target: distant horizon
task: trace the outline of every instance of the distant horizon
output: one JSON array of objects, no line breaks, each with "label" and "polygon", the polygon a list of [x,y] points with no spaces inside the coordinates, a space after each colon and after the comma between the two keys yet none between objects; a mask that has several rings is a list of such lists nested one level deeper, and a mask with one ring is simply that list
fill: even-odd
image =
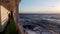
[{"label": "distant horizon", "polygon": [[60,13],[18,13],[21,14],[60,14]]},{"label": "distant horizon", "polygon": [[23,13],[27,14],[25,13],[30,14],[60,14],[60,13],[59,13],[53,12],[55,13],[51,12],[53,13],[47,12],[43,13],[45,12],[37,12],[39,13],[33,12],[35,13],[31,12],[33,13],[27,12],[20,12],[19,10],[19,13]]}]

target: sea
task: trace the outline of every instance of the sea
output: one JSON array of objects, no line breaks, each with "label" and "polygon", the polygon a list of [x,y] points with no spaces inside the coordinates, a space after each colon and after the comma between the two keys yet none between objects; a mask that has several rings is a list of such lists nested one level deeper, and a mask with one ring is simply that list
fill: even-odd
[{"label": "sea", "polygon": [[29,14],[25,13],[27,14],[21,13],[19,15],[19,21],[23,26],[23,27],[26,31],[28,34],[60,34],[60,14]]}]

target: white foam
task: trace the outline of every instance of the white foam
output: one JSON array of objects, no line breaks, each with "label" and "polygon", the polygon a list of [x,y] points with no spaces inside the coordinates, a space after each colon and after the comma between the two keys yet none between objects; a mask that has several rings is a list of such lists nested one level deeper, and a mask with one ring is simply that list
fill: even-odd
[{"label": "white foam", "polygon": [[34,32],[36,31],[26,30],[28,34],[53,34],[53,33],[46,31],[38,32],[40,31]]},{"label": "white foam", "polygon": [[28,34],[38,34],[36,32],[29,30],[27,30]]}]

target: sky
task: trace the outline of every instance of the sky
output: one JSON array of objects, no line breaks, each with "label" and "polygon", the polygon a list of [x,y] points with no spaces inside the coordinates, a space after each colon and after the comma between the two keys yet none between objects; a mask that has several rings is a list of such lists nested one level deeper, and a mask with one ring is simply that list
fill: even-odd
[{"label": "sky", "polygon": [[21,0],[21,2],[19,4],[19,13],[60,13],[60,0]]}]

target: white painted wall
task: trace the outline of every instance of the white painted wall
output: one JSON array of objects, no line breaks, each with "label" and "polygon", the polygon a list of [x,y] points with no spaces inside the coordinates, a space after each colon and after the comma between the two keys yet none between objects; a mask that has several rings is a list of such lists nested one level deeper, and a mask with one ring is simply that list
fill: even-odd
[{"label": "white painted wall", "polygon": [[4,24],[8,19],[9,9],[8,11],[5,7],[1,6],[1,25],[5,25]]},{"label": "white painted wall", "polygon": [[9,12],[10,14],[9,9],[8,11],[5,7],[1,6],[1,21],[0,28],[0,32],[2,32],[6,26],[9,18],[8,17]]}]

